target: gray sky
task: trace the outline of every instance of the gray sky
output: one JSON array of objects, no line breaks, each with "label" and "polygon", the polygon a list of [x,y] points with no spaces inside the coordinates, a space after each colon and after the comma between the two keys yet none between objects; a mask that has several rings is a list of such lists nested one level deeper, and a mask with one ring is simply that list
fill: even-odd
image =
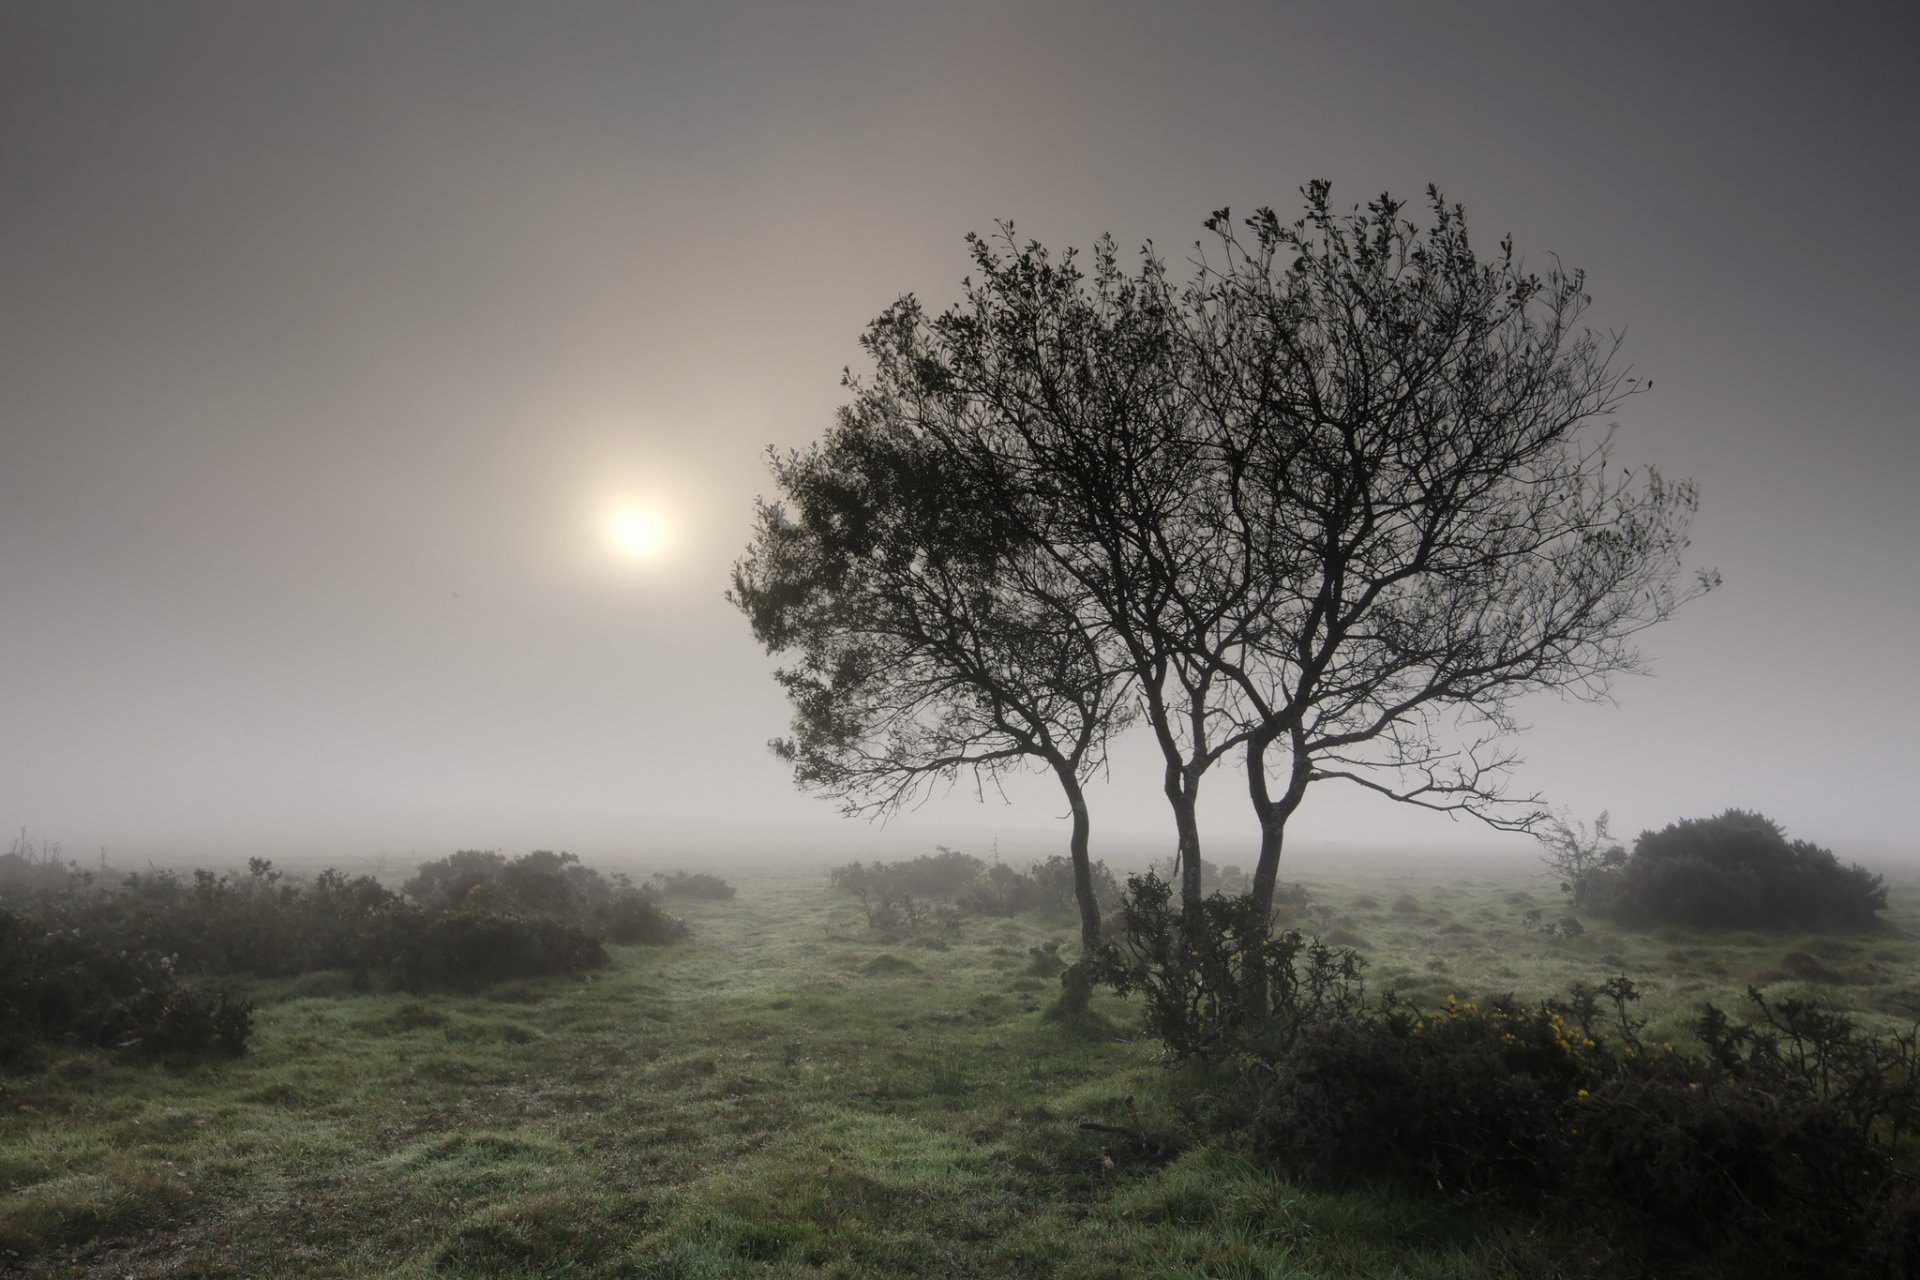
[{"label": "gray sky", "polygon": [[[1056,247],[1108,232],[1179,257],[1215,207],[1295,209],[1301,183],[1324,176],[1350,201],[1440,184],[1488,248],[1510,230],[1527,258],[1586,267],[1599,325],[1628,328],[1628,356],[1656,384],[1621,420],[1620,453],[1699,481],[1698,562],[1720,567],[1727,586],[1648,638],[1658,678],[1622,682],[1616,707],[1534,703],[1521,781],[1583,817],[1608,806],[1624,834],[1737,804],[1854,857],[1911,849],[1920,622],[1920,444],[1910,383],[1917,338],[1920,117],[1910,6],[1210,4],[13,4],[0,8],[0,791],[0,819],[87,853],[444,851],[463,846],[638,852],[704,841],[922,851],[936,841],[1065,840],[1050,786],[1014,787],[1012,808],[957,793],[874,833],[795,791],[762,746],[787,720],[766,659],[720,594],[766,482],[763,449],[804,444],[827,425],[863,324],[903,291],[944,306],[966,268],[962,236],[1004,217]],[[1328,788],[1307,800],[1297,839],[1511,844],[1513,839]],[[1148,747],[1132,743],[1097,798],[1095,840],[1171,843]],[[1252,837],[1239,776],[1212,779],[1206,835],[1228,861]],[[660,526],[651,558],[619,556],[605,522],[636,503]]]}]

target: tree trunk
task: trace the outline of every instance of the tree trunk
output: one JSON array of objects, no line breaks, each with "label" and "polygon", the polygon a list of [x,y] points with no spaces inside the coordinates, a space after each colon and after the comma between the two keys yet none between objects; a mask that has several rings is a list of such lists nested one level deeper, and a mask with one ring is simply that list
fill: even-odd
[{"label": "tree trunk", "polygon": [[1190,926],[1198,926],[1203,896],[1201,851],[1196,809],[1198,778],[1189,771],[1168,765],[1165,791],[1174,815],[1177,833],[1176,872],[1180,880],[1183,913]]},{"label": "tree trunk", "polygon": [[1090,816],[1083,790],[1071,766],[1062,760],[1053,762],[1053,767],[1069,801],[1072,824],[1069,849],[1076,897],[1081,923],[1083,950],[1090,955],[1099,945],[1101,931],[1101,912],[1091,873],[1090,850]]},{"label": "tree trunk", "polygon": [[1266,753],[1275,735],[1249,740],[1247,764],[1250,797],[1260,826],[1260,845],[1252,883],[1251,895],[1263,919],[1271,918],[1286,823],[1303,798],[1311,768],[1310,761],[1296,751],[1287,791],[1277,801],[1271,796],[1266,773]]}]

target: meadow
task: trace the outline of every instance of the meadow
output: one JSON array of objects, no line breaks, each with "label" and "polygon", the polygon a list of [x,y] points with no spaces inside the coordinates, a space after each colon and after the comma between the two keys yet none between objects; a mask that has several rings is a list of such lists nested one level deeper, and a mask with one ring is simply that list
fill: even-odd
[{"label": "meadow", "polygon": [[[613,964],[583,975],[508,982],[466,995],[356,989],[344,972],[251,984],[256,1031],[244,1056],[171,1058],[70,1048],[0,1085],[0,1271],[23,1276],[978,1276],[1441,1277],[1593,1274],[1584,1243],[1435,1194],[1298,1187],[1252,1158],[1240,1129],[1221,1123],[1188,1068],[1169,1068],[1131,1003],[1097,992],[1089,1021],[1049,1017],[1058,986],[1047,944],[1071,955],[1076,929],[1069,919],[975,917],[908,935],[880,933],[819,868],[728,869],[737,898],[673,903],[693,932],[674,946],[610,948]],[[1363,952],[1370,993],[1390,989],[1429,1007],[1506,992],[1532,999],[1620,972],[1641,987],[1648,1039],[1683,1042],[1700,1000],[1738,1010],[1748,986],[1836,1003],[1876,1029],[1906,1029],[1920,1014],[1920,884],[1897,883],[1881,929],[1849,936],[1622,929],[1591,919],[1576,937],[1540,929],[1566,913],[1552,881],[1526,862],[1444,878],[1438,870],[1307,875],[1314,904],[1296,923]]]}]

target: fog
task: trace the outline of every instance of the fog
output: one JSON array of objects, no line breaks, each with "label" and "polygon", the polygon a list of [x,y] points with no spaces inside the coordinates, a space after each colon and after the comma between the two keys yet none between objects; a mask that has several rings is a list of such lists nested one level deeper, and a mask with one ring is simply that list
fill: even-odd
[{"label": "fog", "polygon": [[[1857,7],[1810,33],[1802,9],[1744,6],[1737,22],[1651,4],[1545,14],[1533,6],[1140,6],[657,5],[165,6],[106,11],[14,3],[0,15],[0,696],[0,818],[89,861],[421,859],[459,848],[569,849],[591,859],[850,858],[954,847],[1021,858],[1064,847],[1059,794],[1038,777],[981,798],[964,785],[877,828],[798,793],[764,746],[788,721],[768,660],[722,594],[768,480],[764,450],[802,446],[829,425],[864,324],[904,291],[944,306],[967,270],[962,236],[1005,218],[1051,245],[1153,241],[1177,261],[1213,209],[1295,208],[1300,184],[1325,176],[1343,201],[1442,186],[1488,249],[1509,230],[1528,261],[1586,267],[1600,326],[1626,330],[1626,355],[1656,386],[1621,415],[1618,452],[1701,484],[1692,563],[1719,568],[1727,585],[1645,638],[1655,677],[1620,681],[1612,705],[1535,701],[1516,785],[1583,819],[1611,809],[1618,836],[1739,805],[1863,862],[1908,856],[1916,712],[1920,447],[1908,385],[1918,268],[1894,238],[1920,214],[1909,12]],[[1289,868],[1370,849],[1527,859],[1528,840],[1319,786],[1289,832]],[[1093,796],[1094,852],[1121,865],[1172,846],[1151,743],[1123,742]],[[1244,780],[1223,763],[1202,794],[1209,858],[1250,860]]]}]

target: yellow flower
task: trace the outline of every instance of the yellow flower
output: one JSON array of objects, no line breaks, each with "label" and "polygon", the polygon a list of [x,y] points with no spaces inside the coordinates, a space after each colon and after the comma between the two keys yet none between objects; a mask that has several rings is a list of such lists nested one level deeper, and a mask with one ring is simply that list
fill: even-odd
[{"label": "yellow flower", "polygon": [[1577,1091],[1576,1096],[1581,1099],[1588,1098],[1590,1095],[1588,1089],[1582,1088]]}]

